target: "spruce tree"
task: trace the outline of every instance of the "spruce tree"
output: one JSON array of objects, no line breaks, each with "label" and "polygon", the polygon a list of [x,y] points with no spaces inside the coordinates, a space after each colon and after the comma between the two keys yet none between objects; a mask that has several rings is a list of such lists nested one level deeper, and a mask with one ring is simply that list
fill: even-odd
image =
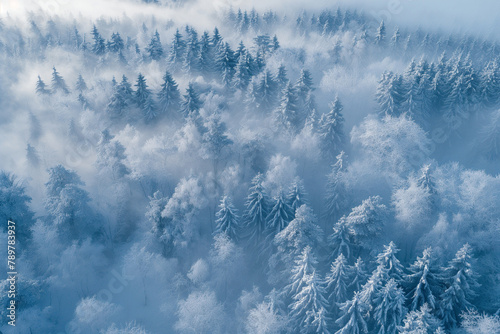
[{"label": "spruce tree", "polygon": [[358,258],[354,264],[354,265],[350,266],[349,271],[350,271],[351,281],[348,287],[351,291],[360,291],[363,284],[366,282],[367,276],[364,263],[360,256]]},{"label": "spruce tree", "polygon": [[300,111],[298,106],[298,102],[297,93],[293,85],[290,82],[283,91],[282,93],[279,107],[275,111],[275,120],[278,127],[283,129],[292,133],[296,133],[298,130],[301,122]]},{"label": "spruce tree", "polygon": [[220,75],[222,82],[224,86],[229,87],[233,79],[234,74],[236,65],[236,61],[234,56],[234,52],[230,49],[229,43],[219,43],[215,57],[215,65]]},{"label": "spruce tree", "polygon": [[368,333],[368,328],[364,315],[366,311],[364,303],[360,299],[360,295],[356,292],[351,300],[349,300],[341,304],[340,308],[342,316],[335,321],[340,327],[340,329],[334,333],[336,334],[355,334]]},{"label": "spruce tree", "polygon": [[199,70],[200,51],[200,47],[196,30],[190,28],[188,39],[186,45],[186,50],[184,55],[183,64],[183,69],[188,73],[194,73]]},{"label": "spruce tree", "polygon": [[64,79],[63,78],[57,71],[55,67],[53,67],[53,70],[51,84],[51,90],[54,92],[60,91],[64,93],[65,94],[69,94],[69,90]]},{"label": "spruce tree", "polygon": [[[307,276],[305,279],[304,285],[300,291],[293,298],[294,302],[290,306],[290,316],[292,320],[299,328],[300,333],[309,333],[313,332],[326,334],[329,333],[326,327],[330,319],[325,315],[329,306],[325,297],[326,293],[323,280],[321,278],[314,270],[313,273]],[[319,328],[320,332],[316,332]]]},{"label": "spruce tree", "polygon": [[102,37],[97,29],[95,25],[94,24],[92,31],[92,35],[94,42],[94,43],[92,47],[92,52],[97,55],[100,56],[105,54],[106,50],[105,40]]},{"label": "spruce tree", "polygon": [[472,249],[469,244],[465,244],[456,254],[454,258],[449,263],[447,267],[443,269],[443,281],[445,285],[445,289],[440,298],[440,306],[438,312],[439,315],[447,326],[452,327],[456,326],[461,312],[470,309],[474,308],[472,302],[477,295],[475,291],[480,285],[477,281],[477,275],[472,269]]},{"label": "spruce tree", "polygon": [[179,29],[177,29],[173,39],[169,56],[169,61],[172,65],[174,69],[175,69],[179,68],[182,63],[183,59],[185,53],[186,43],[183,39],[182,35],[179,31]]},{"label": "spruce tree", "polygon": [[291,208],[288,204],[284,193],[281,190],[278,195],[274,197],[274,204],[268,215],[267,219],[267,229],[270,236],[272,239],[278,233],[282,231],[293,219],[294,215]]},{"label": "spruce tree", "polygon": [[108,48],[111,52],[118,53],[122,52],[124,48],[125,47],[124,42],[119,33],[112,33],[111,40],[109,44]]},{"label": "spruce tree", "polygon": [[417,259],[409,268],[410,274],[405,276],[405,285],[408,291],[407,297],[410,303],[409,310],[414,311],[420,309],[425,303],[434,311],[437,307],[437,303],[436,298],[440,292],[441,286],[439,279],[439,273],[438,269],[434,263],[435,260],[432,255],[432,250],[430,246],[423,251],[422,257],[417,257]]},{"label": "spruce tree", "polygon": [[330,106],[330,112],[322,116],[319,127],[319,132],[322,142],[322,149],[324,154],[333,158],[339,153],[344,141],[344,120],[342,112],[343,111],[343,107],[337,96],[334,101]]},{"label": "spruce tree", "polygon": [[158,32],[159,31],[156,31],[149,44],[145,50],[149,53],[149,57],[153,60],[158,61],[162,59],[164,53],[162,45],[160,40],[160,36]]},{"label": "spruce tree", "polygon": [[349,225],[346,220],[345,215],[334,225],[333,229],[333,233],[329,236],[328,241],[330,252],[332,258],[336,258],[341,255],[344,255],[348,260],[351,256],[351,254],[352,240],[351,242],[352,234]]},{"label": "spruce tree", "polygon": [[402,84],[402,78],[396,74],[394,74],[391,72],[384,72],[378,84],[376,95],[376,99],[379,105],[381,115],[398,116],[402,113],[402,106],[404,99],[404,94]]},{"label": "spruce tree", "polygon": [[376,260],[379,266],[381,266],[385,271],[389,278],[393,278],[397,283],[401,282],[403,274],[403,266],[397,258],[396,254],[400,251],[392,241],[388,244],[390,245],[385,246],[383,251],[377,255],[377,259]]},{"label": "spruce tree", "polygon": [[330,303],[331,313],[334,318],[337,318],[338,312],[339,311],[338,306],[343,303],[348,299],[348,286],[350,278],[349,275],[349,268],[347,264],[347,260],[343,254],[340,254],[331,265],[330,271],[326,277],[326,282],[328,294],[328,299]]},{"label": "spruce tree", "polygon": [[271,208],[270,209],[271,204],[267,194],[263,186],[263,175],[259,173],[252,180],[252,186],[249,190],[246,202],[246,210],[244,218],[246,226],[251,242],[255,244],[260,244],[265,235],[266,225],[266,219]]},{"label": "spruce tree", "polygon": [[254,79],[250,87],[249,95],[249,99],[250,105],[256,109],[261,112],[266,112],[271,110],[275,107],[278,95],[278,85],[270,71],[266,71],[259,76],[260,77]]},{"label": "spruce tree", "polygon": [[39,75],[38,78],[36,86],[36,93],[39,95],[49,95],[51,91],[46,88],[47,86],[41,78]]},{"label": "spruce tree", "polygon": [[180,100],[180,94],[177,83],[169,72],[167,71],[163,77],[163,82],[161,86],[161,90],[159,91],[157,96],[159,103],[160,114],[166,114],[179,108]]},{"label": "spruce tree", "polygon": [[291,271],[291,275],[289,278],[289,283],[285,286],[285,290],[288,296],[292,297],[296,295],[301,291],[305,284],[308,275],[311,275],[316,269],[317,264],[318,266],[318,261],[312,251],[311,246],[306,246],[297,257],[294,262],[295,264]]},{"label": "spruce tree", "polygon": [[197,118],[199,115],[199,111],[203,104],[198,93],[194,87],[193,83],[189,83],[188,87],[181,103],[181,110],[185,117],[190,117]]},{"label": "spruce tree", "polygon": [[137,105],[141,110],[146,120],[149,121],[157,117],[157,112],[155,104],[153,100],[152,92],[148,87],[146,80],[142,74],[139,74],[137,81],[135,85],[137,88],[135,94],[135,100]]},{"label": "spruce tree", "polygon": [[398,285],[394,279],[390,279],[381,290],[375,301],[376,306],[374,312],[374,320],[376,321],[379,334],[396,334],[398,326],[402,321],[407,312],[405,305],[405,298],[403,290]]},{"label": "spruce tree", "polygon": [[216,222],[216,233],[224,233],[228,235],[234,241],[238,240],[239,236],[239,217],[237,211],[233,205],[231,198],[227,196],[223,196],[219,205],[219,210],[216,214],[217,219]]},{"label": "spruce tree", "polygon": [[83,78],[81,74],[79,74],[76,84],[75,89],[81,93],[87,90],[88,89],[86,83]]},{"label": "spruce tree", "polygon": [[326,188],[326,195],[325,204],[326,208],[325,213],[326,219],[331,222],[337,221],[346,211],[349,205],[349,195],[346,175],[347,169],[347,156],[343,150],[336,157],[336,162],[332,167],[332,171],[328,176]]},{"label": "spruce tree", "polygon": [[296,209],[301,206],[308,203],[307,198],[307,194],[304,187],[302,180],[297,176],[292,183],[290,187],[289,191],[287,195],[287,203],[291,209],[292,214],[294,217]]}]

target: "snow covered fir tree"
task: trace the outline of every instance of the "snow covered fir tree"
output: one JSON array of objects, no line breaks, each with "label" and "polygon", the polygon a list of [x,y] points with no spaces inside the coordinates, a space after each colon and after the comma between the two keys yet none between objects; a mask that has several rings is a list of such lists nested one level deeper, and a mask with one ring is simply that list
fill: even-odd
[{"label": "snow covered fir tree", "polygon": [[[0,333],[41,334],[51,333],[126,334],[184,333],[463,334],[500,334],[500,43],[497,35],[500,3],[483,6],[447,0],[431,6],[424,1],[403,3],[400,14],[388,15],[385,1],[328,2],[324,1],[252,1],[248,2],[150,0],[25,2],[2,2],[0,14],[0,182],[1,252],[7,260],[10,231],[8,221],[15,222],[16,296],[6,293],[12,288],[6,270],[1,272]],[[10,304],[15,303],[15,327],[9,324]]]}]

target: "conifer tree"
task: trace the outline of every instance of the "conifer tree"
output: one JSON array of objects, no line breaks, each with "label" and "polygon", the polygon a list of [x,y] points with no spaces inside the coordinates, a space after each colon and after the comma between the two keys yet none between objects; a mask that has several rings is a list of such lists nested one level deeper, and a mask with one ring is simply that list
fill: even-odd
[{"label": "conifer tree", "polygon": [[326,282],[328,294],[328,299],[330,303],[331,313],[335,319],[339,311],[338,306],[343,303],[348,299],[347,291],[347,287],[349,283],[349,268],[347,264],[347,260],[343,254],[340,254],[331,265],[330,271],[326,277]]},{"label": "conifer tree", "polygon": [[201,37],[199,45],[200,45],[199,55],[198,57],[197,64],[201,73],[207,75],[211,73],[214,69],[214,52],[211,43],[209,34],[205,31]]},{"label": "conifer tree", "polygon": [[177,83],[169,72],[167,71],[163,77],[163,82],[161,86],[161,90],[159,91],[157,96],[159,103],[160,114],[166,114],[179,108],[180,100],[180,94]]},{"label": "conifer tree", "polygon": [[364,318],[365,310],[366,312],[364,303],[360,299],[360,295],[356,292],[351,300],[346,301],[345,303],[341,304],[340,308],[342,316],[335,321],[340,327],[340,329],[334,333],[336,334],[355,334],[368,333],[368,327],[365,319]]},{"label": "conifer tree", "polygon": [[88,89],[86,83],[81,74],[79,74],[76,84],[75,89],[81,93],[87,90]]},{"label": "conifer tree", "polygon": [[296,133],[299,129],[301,118],[299,112],[297,93],[293,85],[289,83],[283,91],[282,93],[279,107],[275,110],[275,120],[278,126],[279,127],[291,132],[292,133]]},{"label": "conifer tree", "polygon": [[401,77],[391,72],[384,72],[379,82],[377,89],[376,95],[376,99],[379,105],[380,109],[380,115],[400,116],[401,112],[404,96]]},{"label": "conifer tree", "polygon": [[374,319],[377,323],[378,333],[383,334],[396,334],[398,325],[400,324],[407,312],[405,305],[405,298],[403,290],[399,287],[394,279],[390,279],[381,290],[375,301],[376,306],[374,312]]},{"label": "conifer tree", "polygon": [[112,33],[111,40],[109,43],[108,48],[111,52],[118,53],[120,53],[124,48],[125,47],[124,42],[119,33]]},{"label": "conifer tree", "polygon": [[465,244],[456,254],[443,271],[443,281],[445,285],[445,289],[439,298],[441,299],[438,314],[442,318],[445,325],[452,327],[456,326],[461,312],[470,309],[474,308],[472,302],[477,295],[475,291],[479,286],[477,279],[477,275],[472,269],[472,249],[469,244]]},{"label": "conifer tree", "polygon": [[330,251],[332,258],[336,258],[341,255],[344,255],[348,260],[351,256],[351,252],[352,240],[351,242],[352,234],[350,228],[344,215],[333,227],[333,232],[328,239]]},{"label": "conifer tree", "polygon": [[307,194],[304,187],[302,180],[297,176],[292,183],[290,187],[289,191],[287,195],[287,203],[291,209],[292,214],[294,217],[296,209],[305,204],[308,204],[307,198]]},{"label": "conifer tree", "polygon": [[344,141],[344,131],[343,127],[344,123],[343,112],[343,107],[337,96],[334,101],[330,106],[330,112],[322,116],[319,127],[319,134],[322,140],[322,149],[325,154],[333,158],[339,153]]},{"label": "conifer tree", "polygon": [[294,216],[291,208],[288,204],[284,193],[281,190],[278,195],[274,197],[274,204],[268,215],[267,220],[267,227],[269,235],[274,239],[274,235],[280,232],[293,220]]},{"label": "conifer tree", "polygon": [[94,43],[92,47],[92,52],[97,55],[100,56],[105,54],[106,50],[105,40],[102,37],[97,29],[95,25],[94,24],[92,31],[92,35],[94,42]]},{"label": "conifer tree", "polygon": [[389,278],[393,278],[397,282],[401,282],[403,274],[403,266],[397,258],[396,254],[400,251],[392,241],[388,244],[390,245],[385,246],[383,251],[377,255],[377,260],[378,265],[382,267],[385,271]]},{"label": "conifer tree", "polygon": [[[293,297],[294,301],[290,306],[290,316],[300,329],[300,333],[309,333],[313,332],[326,334],[329,333],[326,327],[329,320],[326,314],[328,307],[328,302],[325,297],[326,293],[323,280],[321,278],[314,270],[313,273],[307,276],[305,280],[304,285],[298,294]],[[320,332],[316,332],[319,328]]]},{"label": "conifer tree", "polygon": [[182,63],[185,52],[186,44],[181,33],[180,34],[179,29],[177,29],[172,43],[170,52],[169,57],[169,61],[172,65],[174,69],[177,69]]},{"label": "conifer tree", "polygon": [[186,93],[183,97],[183,101],[181,103],[181,110],[185,117],[190,117],[197,118],[199,115],[199,111],[203,104],[200,98],[198,93],[194,87],[193,83],[189,83]]},{"label": "conifer tree", "polygon": [[136,85],[137,88],[135,94],[135,98],[137,105],[143,113],[146,120],[149,121],[157,117],[157,113],[151,90],[148,87],[146,80],[142,74],[139,74]]},{"label": "conifer tree", "polygon": [[362,286],[366,281],[367,275],[364,263],[360,256],[358,258],[354,264],[354,265],[350,266],[349,271],[350,271],[351,281],[347,288],[351,289],[353,291],[360,291]]},{"label": "conifer tree", "polygon": [[244,218],[251,242],[255,244],[259,244],[262,241],[265,234],[266,226],[266,219],[271,208],[270,209],[271,204],[267,194],[263,186],[263,175],[259,173],[252,180],[252,186],[249,190],[246,202],[246,210]]},{"label": "conifer tree", "polygon": [[39,95],[49,95],[51,91],[46,88],[47,86],[41,78],[39,75],[38,78],[36,86],[36,93]]},{"label": "conifer tree", "polygon": [[386,30],[384,21],[382,20],[377,30],[375,37],[375,44],[380,45],[384,43],[386,34]]},{"label": "conifer tree", "polygon": [[186,50],[184,55],[183,66],[184,71],[188,73],[192,73],[196,72],[199,68],[200,52],[200,45],[198,39],[198,35],[195,29],[191,28],[189,32],[188,39],[186,45]]},{"label": "conifer tree", "polygon": [[159,31],[156,31],[149,44],[146,50],[149,54],[150,58],[153,60],[160,61],[158,60],[162,59],[164,53],[162,45],[160,40],[160,36],[158,32]]},{"label": "conifer tree", "polygon": [[65,94],[69,94],[69,90],[64,79],[63,78],[57,71],[55,67],[53,67],[53,70],[51,84],[51,90],[54,92],[60,91],[64,93]]},{"label": "conifer tree", "polygon": [[400,334],[432,333],[437,334],[437,330],[440,328],[441,322],[430,312],[432,311],[427,304],[423,304],[421,308],[417,311],[412,311],[408,313],[403,321],[403,325],[398,328]]},{"label": "conifer tree", "polygon": [[291,271],[291,275],[289,278],[289,283],[285,286],[285,290],[288,295],[293,297],[299,293],[305,285],[307,277],[315,271],[318,264],[318,261],[312,251],[311,246],[306,246],[297,257],[294,262],[295,264]]},{"label": "conifer tree", "polygon": [[255,107],[258,111],[265,112],[273,109],[277,101],[278,89],[277,83],[272,75],[270,71],[266,71],[252,81],[250,88],[249,97],[249,101],[251,105]]},{"label": "conifer tree", "polygon": [[229,87],[233,78],[236,65],[236,61],[234,56],[234,52],[230,49],[229,43],[219,43],[215,57],[215,65],[221,76],[222,83],[227,87]]},{"label": "conifer tree", "polygon": [[237,211],[233,205],[231,198],[227,196],[223,196],[219,205],[219,210],[216,214],[217,219],[216,222],[216,233],[224,233],[228,235],[232,240],[238,240],[239,236],[239,217]]},{"label": "conifer tree", "polygon": [[437,303],[436,299],[441,289],[440,285],[438,268],[435,266],[431,247],[427,247],[423,252],[422,257],[417,257],[417,259],[409,268],[410,274],[406,275],[405,282],[408,291],[407,298],[411,303],[409,309],[413,311],[420,309],[425,303],[434,311],[437,307]]},{"label": "conifer tree", "polygon": [[326,218],[329,222],[334,222],[338,220],[349,206],[349,196],[346,176],[347,166],[347,157],[344,151],[341,151],[336,158],[336,162],[332,167],[332,172],[328,175],[328,179],[326,187],[326,197],[325,204],[326,208],[325,212]]}]

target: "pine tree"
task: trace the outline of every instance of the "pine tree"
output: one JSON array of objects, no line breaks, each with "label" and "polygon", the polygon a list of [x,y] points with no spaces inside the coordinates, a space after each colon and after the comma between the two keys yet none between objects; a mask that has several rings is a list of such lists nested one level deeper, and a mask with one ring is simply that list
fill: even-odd
[{"label": "pine tree", "polygon": [[447,326],[454,327],[458,322],[460,313],[465,310],[474,308],[472,301],[477,295],[475,291],[479,286],[476,278],[477,274],[472,269],[471,261],[472,259],[472,249],[469,244],[465,244],[456,254],[453,260],[450,261],[447,267],[443,269],[443,280],[446,289],[441,295],[440,307],[438,311],[439,315]]},{"label": "pine tree", "polygon": [[180,34],[179,29],[177,29],[173,40],[169,56],[169,61],[172,65],[174,69],[177,69],[183,61],[183,57],[185,53],[186,44],[181,33]]},{"label": "pine tree", "polygon": [[326,187],[326,197],[325,204],[326,208],[325,213],[326,219],[331,222],[337,221],[342,215],[348,207],[349,203],[349,195],[346,177],[347,165],[346,161],[347,157],[344,151],[342,151],[336,157],[337,161],[332,167],[332,172],[328,175],[328,179]]},{"label": "pine tree", "polygon": [[251,79],[251,69],[249,65],[248,55],[245,53],[238,57],[238,62],[236,66],[233,81],[233,87],[243,92],[247,89]]},{"label": "pine tree", "polygon": [[374,245],[373,244],[376,239],[380,234],[385,221],[386,213],[386,206],[381,203],[381,198],[378,196],[372,196],[367,199],[362,201],[362,204],[352,209],[351,213],[347,217],[346,219],[352,231],[354,239],[359,246],[366,249],[372,249]]},{"label": "pine tree", "polygon": [[176,112],[179,107],[180,101],[180,94],[177,83],[169,72],[167,71],[163,77],[163,82],[161,86],[161,90],[159,91],[157,96],[159,103],[160,114],[166,114],[175,110]]},{"label": "pine tree", "polygon": [[281,97],[280,106],[276,109],[275,114],[275,119],[277,126],[293,133],[297,132],[300,126],[301,120],[301,116],[299,112],[297,93],[293,85],[290,82],[283,91]]},{"label": "pine tree", "polygon": [[111,40],[109,44],[108,49],[112,52],[116,53],[120,53],[124,48],[125,47],[124,42],[119,33],[112,33]]},{"label": "pine tree", "polygon": [[203,158],[207,158],[212,160],[213,164],[214,173],[217,178],[218,167],[218,163],[221,158],[223,158],[223,150],[234,142],[227,136],[227,128],[224,122],[222,122],[218,113],[214,113],[207,118],[204,125],[206,130],[202,137],[202,141],[201,154]]},{"label": "pine tree", "polygon": [[336,258],[341,255],[344,255],[348,260],[351,256],[351,250],[352,244],[351,240],[352,236],[350,229],[345,217],[341,217],[341,219],[335,224],[333,228],[333,232],[328,239],[330,251],[332,258]]},{"label": "pine tree", "polygon": [[184,55],[183,66],[184,71],[188,73],[192,73],[196,72],[199,68],[200,52],[200,45],[198,39],[198,35],[196,31],[192,28],[189,32],[188,40],[186,46],[186,50]]},{"label": "pine tree", "polygon": [[326,293],[324,286],[324,282],[314,270],[313,273],[307,276],[304,283],[305,283],[300,292],[293,297],[294,301],[290,306],[290,316],[300,329],[300,333],[310,333],[317,330],[318,328],[322,331],[318,333],[329,333],[326,329],[326,324],[329,320],[325,315],[328,308],[328,302],[325,297]]},{"label": "pine tree", "polygon": [[200,45],[199,57],[197,61],[197,64],[201,73],[206,76],[214,70],[214,64],[213,57],[214,59],[213,50],[210,40],[210,36],[206,30],[201,37],[199,45]]},{"label": "pine tree", "polygon": [[278,87],[277,83],[272,75],[270,71],[266,71],[253,81],[250,87],[249,97],[249,101],[258,111],[265,112],[273,109],[276,103],[277,99],[278,91]]},{"label": "pine tree", "polygon": [[384,21],[382,20],[377,30],[375,37],[375,44],[380,45],[384,43],[386,34],[386,30]]},{"label": "pine tree", "polygon": [[437,331],[440,327],[441,323],[431,312],[432,311],[427,304],[423,304],[421,308],[417,311],[412,311],[408,313],[403,321],[404,326],[400,326],[398,329],[400,334],[408,334],[433,333],[437,334],[436,330]]},{"label": "pine tree", "polygon": [[298,294],[302,289],[305,285],[308,276],[312,274],[316,269],[318,262],[310,246],[306,246],[302,251],[297,257],[294,262],[295,264],[291,271],[291,275],[289,279],[289,283],[285,286],[285,290],[288,296],[294,296]]},{"label": "pine tree", "polygon": [[319,134],[322,140],[322,149],[325,154],[333,158],[337,155],[344,142],[344,119],[342,113],[343,107],[337,96],[334,101],[330,106],[330,112],[321,117],[319,128]]},{"label": "pine tree", "polygon": [[51,84],[51,90],[54,92],[61,91],[65,94],[69,94],[69,90],[67,85],[66,85],[65,81],[62,76],[58,73],[55,67],[53,67],[53,70]]},{"label": "pine tree", "polygon": [[217,49],[217,52],[215,58],[215,65],[221,76],[222,83],[227,87],[229,87],[233,78],[236,65],[236,61],[234,56],[234,52],[230,49],[229,43],[220,43]]},{"label": "pine tree", "polygon": [[354,265],[350,266],[349,271],[350,271],[351,281],[347,288],[351,289],[353,291],[360,291],[363,284],[366,282],[367,276],[364,263],[362,259],[359,256],[358,258],[354,264]]},{"label": "pine tree", "polygon": [[183,101],[181,103],[181,110],[185,117],[190,117],[197,118],[199,115],[199,111],[203,104],[200,98],[198,93],[194,87],[193,83],[189,83],[186,93],[183,97]]},{"label": "pine tree", "polygon": [[386,272],[389,277],[393,279],[397,282],[401,282],[403,274],[403,266],[397,258],[396,254],[400,251],[392,241],[388,244],[390,245],[385,246],[383,251],[377,255],[377,260],[378,265],[382,267]]},{"label": "pine tree", "polygon": [[76,84],[75,89],[81,93],[84,91],[86,91],[88,89],[86,83],[83,78],[81,74],[79,74]]},{"label": "pine tree", "polygon": [[92,34],[94,42],[94,43],[92,47],[92,52],[98,56],[103,55],[105,54],[106,50],[105,40],[102,37],[98,31],[95,25],[94,25],[92,30]]},{"label": "pine tree", "polygon": [[134,98],[133,93],[134,95],[131,85],[128,81],[127,77],[123,75],[122,80],[114,89],[113,95],[111,97],[110,101],[107,106],[107,110],[118,116],[123,114],[133,102]]},{"label": "pine tree", "polygon": [[300,75],[300,76],[295,86],[298,92],[298,96],[300,100],[305,101],[309,93],[313,91],[316,88],[314,88],[312,76],[309,70],[303,69],[302,68]]},{"label": "pine tree", "polygon": [[410,302],[410,310],[413,311],[420,309],[425,303],[433,310],[437,309],[436,298],[441,288],[439,278],[438,268],[435,266],[431,247],[427,247],[423,252],[422,257],[417,257],[417,259],[409,268],[410,274],[406,275],[405,280],[405,284],[408,291],[407,297]]},{"label": "pine tree", "polygon": [[377,327],[379,328],[378,333],[383,334],[396,334],[398,325],[400,324],[407,312],[405,305],[405,297],[402,289],[399,287],[394,279],[390,279],[381,290],[380,293],[375,300],[376,307],[374,311],[374,319],[377,323]]},{"label": "pine tree", "polygon": [[331,313],[336,319],[338,311],[338,306],[346,301],[348,297],[347,292],[347,288],[350,279],[349,274],[349,268],[347,264],[347,260],[343,254],[340,254],[331,265],[331,271],[327,274],[326,279],[327,290],[329,294],[328,299],[330,303],[331,309]]},{"label": "pine tree", "polygon": [[387,281],[389,277],[387,273],[387,269],[379,265],[378,265],[372,273],[365,284],[361,288],[359,295],[360,300],[364,303],[367,313],[372,311],[376,305],[375,300],[379,295],[382,288]]},{"label": "pine tree", "polygon": [[274,204],[268,215],[267,219],[267,229],[270,237],[273,238],[276,234],[280,232],[293,220],[294,216],[291,208],[288,204],[284,194],[281,190],[278,195],[274,199]]},{"label": "pine tree", "polygon": [[139,74],[135,87],[137,87],[135,94],[135,100],[138,106],[143,113],[146,120],[149,121],[157,117],[157,112],[155,104],[153,100],[152,92],[149,88],[143,75]]},{"label": "pine tree", "polygon": [[285,87],[286,87],[289,82],[289,80],[287,76],[287,71],[284,65],[282,64],[281,64],[278,69],[278,74],[277,72],[276,78],[278,83],[278,87],[281,92]]},{"label": "pine tree", "polygon": [[341,317],[335,321],[341,328],[334,334],[353,334],[368,333],[368,328],[365,318],[364,320],[365,307],[364,303],[360,299],[360,295],[356,292],[351,300],[347,301],[340,306],[340,309],[342,313]]},{"label": "pine tree", "polygon": [[401,35],[400,30],[397,26],[392,37],[391,38],[391,44],[394,48],[398,48],[400,46],[401,40]]},{"label": "pine tree", "polygon": [[377,89],[376,95],[376,99],[379,105],[380,109],[380,113],[383,115],[398,116],[401,114],[401,110],[402,106],[404,93],[402,87],[402,78],[399,76],[390,72],[384,72],[379,82]]},{"label": "pine tree", "polygon": [[224,233],[228,235],[232,240],[238,240],[239,236],[239,217],[230,197],[224,195],[219,205],[219,210],[216,214],[217,219],[216,222],[216,233]]},{"label": "pine tree", "polygon": [[292,183],[290,187],[289,191],[287,195],[287,203],[291,210],[293,217],[295,214],[296,209],[305,204],[308,204],[307,198],[307,194],[304,187],[302,180],[297,176]]},{"label": "pine tree", "polygon": [[38,78],[36,86],[36,93],[39,95],[48,95],[50,94],[50,90],[48,90],[46,85],[43,81],[39,75]]},{"label": "pine tree", "polygon": [[146,50],[149,54],[150,58],[153,60],[158,61],[162,59],[164,53],[162,45],[160,40],[160,36],[158,32],[159,31],[156,31],[149,44],[146,49]]},{"label": "pine tree", "polygon": [[500,101],[500,70],[497,60],[488,63],[481,73],[480,78],[481,85],[480,88],[481,102],[487,107],[492,107],[497,106]]},{"label": "pine tree", "polygon": [[270,201],[267,194],[264,189],[263,184],[264,179],[262,174],[258,173],[252,180],[252,186],[249,190],[246,203],[245,222],[250,237],[250,241],[258,245],[262,241],[265,234],[266,226],[266,219],[270,210]]}]

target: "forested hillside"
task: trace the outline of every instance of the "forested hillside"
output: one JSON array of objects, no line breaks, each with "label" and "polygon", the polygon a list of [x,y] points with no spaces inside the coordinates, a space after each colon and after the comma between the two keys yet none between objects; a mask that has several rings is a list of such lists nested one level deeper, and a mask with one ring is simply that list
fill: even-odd
[{"label": "forested hillside", "polygon": [[2,13],[0,28],[0,206],[2,255],[7,259],[8,220],[15,222],[17,270],[16,327],[9,325],[8,271],[2,271],[1,328],[2,333],[254,333],[419,333],[500,333],[500,43],[484,36],[377,21],[361,7],[327,7],[289,11],[226,7],[201,21],[187,15],[196,2],[169,4],[146,0],[144,13],[105,12],[97,19],[84,14],[60,15],[48,11],[26,11],[22,16]]}]

